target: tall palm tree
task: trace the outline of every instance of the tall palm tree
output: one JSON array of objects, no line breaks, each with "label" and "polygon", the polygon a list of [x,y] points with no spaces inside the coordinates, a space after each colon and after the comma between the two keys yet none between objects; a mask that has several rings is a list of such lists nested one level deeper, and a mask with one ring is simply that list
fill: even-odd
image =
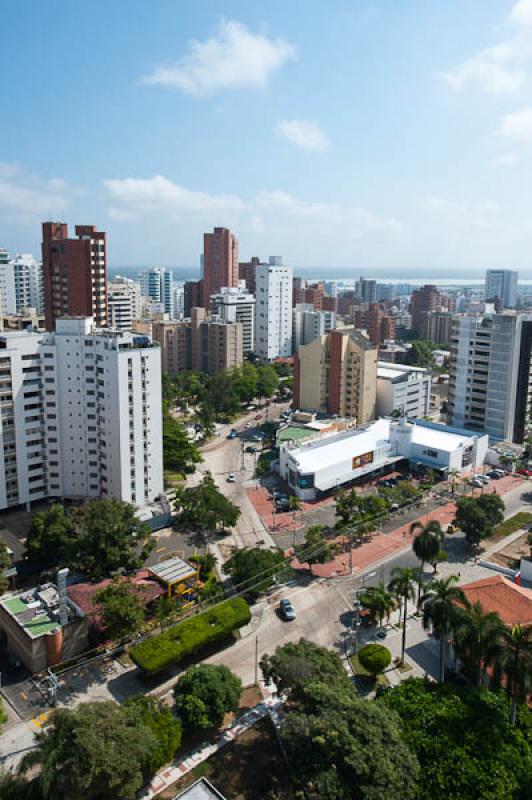
[{"label": "tall palm tree", "polygon": [[532,689],[532,627],[524,628],[520,625],[514,625],[511,629],[507,628],[503,631],[502,636],[503,651],[501,661],[501,670],[506,678],[506,690],[511,703],[510,714],[510,724],[515,727],[517,704],[526,702],[528,696]]},{"label": "tall palm tree", "polygon": [[392,578],[389,584],[389,591],[397,597],[400,602],[402,602],[403,616],[402,646],[400,663],[404,664],[404,659],[406,643],[406,627],[408,611],[408,600],[415,601],[415,587],[419,577],[419,571],[409,567],[403,568],[396,567],[392,572]]},{"label": "tall palm tree", "polygon": [[[415,554],[421,562],[420,574],[423,575],[426,562],[430,562],[436,557],[439,552],[444,536],[440,523],[435,520],[431,520],[425,525],[419,521],[414,522],[410,527],[410,531],[411,535],[416,534],[412,544],[413,550]],[[418,591],[417,604],[418,610],[420,606],[421,592],[422,585],[420,581]]]},{"label": "tall palm tree", "polygon": [[434,581],[425,595],[421,599],[423,607],[423,624],[425,628],[432,626],[439,640],[439,678],[441,684],[445,682],[445,656],[448,634],[454,622],[457,618],[457,611],[459,604],[464,605],[466,601],[462,590],[454,585],[458,580],[458,575],[450,575],[448,578]]},{"label": "tall palm tree", "polygon": [[457,653],[466,669],[474,678],[477,686],[481,686],[483,669],[493,665],[499,660],[502,651],[501,640],[505,627],[497,612],[485,612],[480,602],[470,603],[466,600],[464,609],[459,611],[455,629],[455,643]]},{"label": "tall palm tree", "polygon": [[386,587],[384,581],[380,581],[377,586],[368,587],[360,596],[360,601],[363,607],[369,609],[379,622],[379,627],[382,628],[384,619],[389,618],[390,614],[396,606],[396,601],[392,593]]}]

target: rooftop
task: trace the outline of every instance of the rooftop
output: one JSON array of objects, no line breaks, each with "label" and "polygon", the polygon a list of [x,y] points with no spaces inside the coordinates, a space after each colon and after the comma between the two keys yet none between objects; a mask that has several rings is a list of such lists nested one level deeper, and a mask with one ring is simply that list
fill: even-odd
[{"label": "rooftop", "polygon": [[496,574],[487,578],[464,585],[460,587],[466,596],[470,603],[480,602],[484,611],[488,612],[492,611],[497,612],[504,623],[510,627],[516,624],[527,625],[532,625],[532,590],[521,587],[499,574]]},{"label": "rooftop", "polygon": [[378,361],[377,364],[377,378],[392,379],[397,378],[401,378],[406,374],[410,373],[411,374],[416,373],[422,376],[429,375],[430,373],[427,369],[398,363]]},{"label": "rooftop", "polygon": [[316,434],[316,430],[308,427],[301,427],[290,425],[279,430],[276,437],[276,440],[279,444],[288,441],[297,441]]},{"label": "rooftop", "polygon": [[159,563],[148,568],[149,572],[154,575],[163,582],[170,585],[184,581],[197,576],[197,570],[181,559],[177,557],[173,557]]},{"label": "rooftop", "polygon": [[[30,638],[34,639],[50,633],[60,627],[59,612],[59,595],[54,584],[49,583],[1,600],[0,604],[3,608],[16,622]],[[69,605],[69,616],[72,617],[75,613],[73,607]]]},{"label": "rooftop", "polygon": [[174,800],[225,800],[224,796],[214,788],[208,780],[204,778],[200,778],[199,780],[174,798]]}]

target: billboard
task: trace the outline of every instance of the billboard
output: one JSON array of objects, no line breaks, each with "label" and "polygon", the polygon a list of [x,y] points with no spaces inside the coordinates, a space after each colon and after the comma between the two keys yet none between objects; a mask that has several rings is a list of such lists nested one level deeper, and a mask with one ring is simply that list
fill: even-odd
[{"label": "billboard", "polygon": [[357,456],[352,459],[352,470],[354,470],[364,466],[373,462],[374,458],[374,452],[372,451]]}]

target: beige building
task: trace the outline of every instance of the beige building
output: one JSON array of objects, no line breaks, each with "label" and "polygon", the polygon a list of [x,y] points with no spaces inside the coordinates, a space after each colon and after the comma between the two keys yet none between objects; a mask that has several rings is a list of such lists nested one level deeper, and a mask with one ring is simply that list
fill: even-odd
[{"label": "beige building", "polygon": [[295,359],[294,382],[294,408],[313,410],[340,416],[354,418],[359,425],[376,418],[377,361],[378,351],[367,338],[354,328],[342,328],[330,332],[307,345],[300,347]]},{"label": "beige building", "polygon": [[191,334],[191,320],[160,320],[151,322],[151,337],[160,345],[162,372],[171,375],[192,369]]},{"label": "beige building", "polygon": [[214,316],[208,318],[204,309],[197,308],[192,309],[191,332],[192,369],[205,372],[212,375],[223,370],[241,366],[243,362],[243,327],[241,323],[226,322]]}]

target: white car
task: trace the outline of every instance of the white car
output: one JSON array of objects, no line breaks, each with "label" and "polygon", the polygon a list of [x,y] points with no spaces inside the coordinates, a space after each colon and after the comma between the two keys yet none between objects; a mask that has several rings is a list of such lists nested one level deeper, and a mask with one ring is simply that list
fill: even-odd
[{"label": "white car", "polygon": [[234,473],[229,473],[227,477],[227,482],[231,482],[232,483],[236,482],[236,477]]}]

